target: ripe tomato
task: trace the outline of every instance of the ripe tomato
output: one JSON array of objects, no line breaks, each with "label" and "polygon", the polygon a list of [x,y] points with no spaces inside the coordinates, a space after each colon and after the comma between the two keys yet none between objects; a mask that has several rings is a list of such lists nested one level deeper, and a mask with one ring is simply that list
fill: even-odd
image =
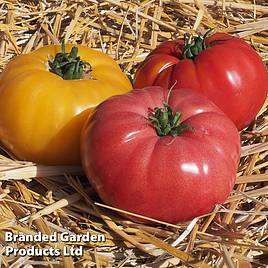
[{"label": "ripe tomato", "polygon": [[[131,89],[131,85],[127,77],[123,74],[115,61],[107,55],[98,51],[79,45],[71,51],[71,45],[66,45],[66,51],[70,52],[66,54],[63,47],[60,54],[60,46],[50,45],[25,55],[18,56],[8,64],[0,78],[0,140],[17,158],[44,164],[58,165],[63,164],[80,164],[79,141],[81,129],[85,120],[91,113],[94,107],[112,95],[124,93]],[[87,64],[90,73],[81,76]],[[55,56],[57,60],[51,61]],[[54,67],[53,72],[48,71]],[[59,75],[65,76],[64,79]]]},{"label": "ripe tomato", "polygon": [[[86,122],[81,135],[81,156],[83,167],[90,181],[104,202],[115,207],[156,219],[171,222],[183,221],[212,211],[215,205],[223,202],[229,194],[234,184],[240,152],[240,141],[238,131],[230,119],[211,102],[200,94],[188,89],[172,90],[168,98],[167,91],[160,87],[150,87],[143,89],[136,89],[129,93],[110,98],[98,106],[93,116]],[[168,99],[168,104],[163,104]]]},{"label": "ripe tomato", "polygon": [[147,86],[156,85],[165,87],[186,88],[190,88],[195,90],[204,94],[226,113],[226,114],[235,124],[239,130],[243,129],[254,119],[264,102],[267,94],[268,86],[268,76],[266,68],[260,57],[253,48],[240,38],[236,38],[224,33],[216,33],[207,38],[195,38],[193,43],[188,45],[182,40],[167,41],[163,43],[149,54],[143,63],[139,66],[134,79],[134,88],[141,88]]}]

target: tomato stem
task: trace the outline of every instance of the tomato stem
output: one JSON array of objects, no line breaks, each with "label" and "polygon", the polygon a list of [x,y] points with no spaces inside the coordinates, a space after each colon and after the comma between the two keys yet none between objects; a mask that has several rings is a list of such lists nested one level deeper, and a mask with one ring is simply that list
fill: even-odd
[{"label": "tomato stem", "polygon": [[82,61],[78,55],[78,48],[73,46],[70,53],[66,53],[65,49],[65,45],[64,38],[61,43],[61,52],[57,53],[53,61],[49,61],[50,72],[52,72],[58,75],[64,79],[67,80],[81,79],[83,76],[88,66],[88,71],[92,70],[90,65],[87,61]]},{"label": "tomato stem", "polygon": [[209,29],[204,35],[205,36],[197,36],[193,37],[193,41],[189,41],[192,39],[190,38],[188,38],[185,42],[185,46],[184,46],[182,54],[184,59],[195,59],[197,55],[198,55],[204,50],[207,48],[205,41],[206,38],[213,29]]},{"label": "tomato stem", "polygon": [[181,123],[181,113],[177,111],[174,115],[171,108],[168,104],[164,102],[162,108],[156,107],[153,111],[149,118],[150,121],[153,125],[156,130],[157,133],[159,137],[170,135],[174,137],[180,135],[184,130],[189,129],[193,130],[194,129],[185,124]]}]

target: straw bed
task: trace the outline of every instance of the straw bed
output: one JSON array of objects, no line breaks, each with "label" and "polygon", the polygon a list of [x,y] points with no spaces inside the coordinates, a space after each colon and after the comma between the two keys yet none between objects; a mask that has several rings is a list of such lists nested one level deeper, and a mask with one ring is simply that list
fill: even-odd
[{"label": "straw bed", "polygon": [[[88,183],[80,167],[59,167],[41,166],[26,162],[15,160],[2,148],[0,160],[0,267],[142,267],[266,267],[268,263],[268,233],[267,229],[268,201],[268,176],[267,172],[268,160],[268,127],[266,102],[255,123],[241,133],[242,154],[236,184],[232,193],[223,206],[216,207],[213,213],[186,223],[175,225],[153,221],[148,225],[138,224],[120,217],[116,210],[103,204]],[[90,0],[75,0],[71,1],[59,0],[34,0],[30,1],[2,0],[0,4],[0,69],[2,70],[11,58],[19,54],[28,52],[48,44],[59,44],[62,37],[67,42],[96,48],[112,56],[120,65],[123,71],[131,78],[139,62],[162,41],[182,37],[186,33],[203,33],[210,27],[242,37],[254,46],[264,61],[268,62],[268,0],[245,1],[213,0],[160,0],[130,1],[108,0],[104,1]],[[40,231],[45,234],[68,232],[72,234],[84,234],[88,231],[93,235],[104,235],[107,241],[67,243],[70,248],[72,244],[83,245],[83,257],[6,257],[3,253],[10,243],[5,242],[4,230],[29,234],[35,234]],[[34,244],[36,248],[64,248],[64,243],[38,242]],[[15,245],[20,248],[30,248],[32,243],[22,242]]]}]

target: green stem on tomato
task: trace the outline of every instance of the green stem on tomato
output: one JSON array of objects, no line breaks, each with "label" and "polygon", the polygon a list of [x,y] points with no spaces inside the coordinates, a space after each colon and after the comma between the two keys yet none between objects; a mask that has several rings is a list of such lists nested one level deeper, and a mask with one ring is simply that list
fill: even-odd
[{"label": "green stem on tomato", "polygon": [[184,47],[182,52],[183,58],[188,59],[195,59],[197,55],[198,55],[204,50],[207,48],[205,41],[206,38],[213,29],[209,29],[204,35],[205,36],[199,36],[193,37],[193,41],[186,41],[186,43]]},{"label": "green stem on tomato", "polygon": [[153,111],[149,118],[150,121],[153,125],[159,137],[170,135],[174,137],[180,135],[184,130],[189,129],[193,130],[194,129],[185,124],[181,123],[181,113],[177,112],[174,115],[171,108],[167,103],[163,103],[163,107],[162,108],[156,107]]},{"label": "green stem on tomato", "polygon": [[50,72],[52,72],[58,75],[64,79],[67,80],[82,79],[86,70],[86,67],[89,66],[89,71],[91,71],[91,67],[89,63],[85,61],[82,61],[78,55],[78,48],[73,46],[70,53],[66,53],[64,40],[62,40],[61,45],[61,52],[57,53],[53,61],[49,61]]}]

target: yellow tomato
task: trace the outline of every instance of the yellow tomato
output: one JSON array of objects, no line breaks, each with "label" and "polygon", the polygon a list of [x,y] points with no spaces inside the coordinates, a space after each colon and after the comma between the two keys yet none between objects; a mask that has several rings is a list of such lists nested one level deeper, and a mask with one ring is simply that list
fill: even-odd
[{"label": "yellow tomato", "polygon": [[[51,63],[55,57],[60,55],[61,46],[50,45],[25,55],[18,56],[8,64],[0,77],[0,140],[15,156],[22,160],[26,160],[44,164],[57,165],[80,164],[79,147],[80,131],[85,120],[92,112],[97,105],[112,95],[121,94],[129,91],[132,87],[130,82],[114,60],[104,53],[82,46],[77,46],[79,59],[90,64],[83,66],[80,71],[86,67],[91,70],[80,79],[66,80],[50,71]],[[72,45],[66,45],[66,51],[70,57]],[[73,67],[77,67],[74,62]]]}]

